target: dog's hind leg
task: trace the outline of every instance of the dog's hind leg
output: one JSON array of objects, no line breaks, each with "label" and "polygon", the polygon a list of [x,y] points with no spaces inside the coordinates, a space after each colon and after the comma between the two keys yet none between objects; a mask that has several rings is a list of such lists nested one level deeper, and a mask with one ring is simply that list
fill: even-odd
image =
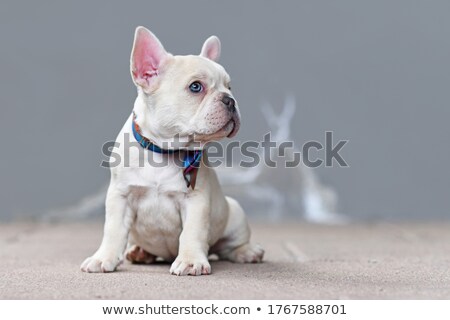
[{"label": "dog's hind leg", "polygon": [[233,262],[244,263],[253,263],[262,262],[264,251],[261,246],[250,243],[250,229],[248,225],[247,219],[243,210],[237,201],[229,197],[225,197],[228,203],[229,211],[228,223],[225,229],[224,236],[211,248],[210,252],[218,254],[220,259],[229,260]]},{"label": "dog's hind leg", "polygon": [[148,252],[136,245],[132,245],[127,249],[126,258],[126,259],[133,263],[134,264],[150,264],[155,262],[156,260],[156,256]]}]

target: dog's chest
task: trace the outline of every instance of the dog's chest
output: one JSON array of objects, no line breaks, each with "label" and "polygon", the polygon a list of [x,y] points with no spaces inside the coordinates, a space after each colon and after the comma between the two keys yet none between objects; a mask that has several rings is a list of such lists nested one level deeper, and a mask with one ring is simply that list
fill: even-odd
[{"label": "dog's chest", "polygon": [[[182,229],[181,214],[184,205],[187,188],[182,173],[182,168],[170,165],[162,168],[153,167],[133,168],[127,172],[124,184],[128,190],[128,202],[136,217],[132,229],[132,233],[135,239],[139,244],[152,250],[152,251],[161,255],[169,253],[176,253],[178,248],[178,239]],[[155,247],[158,251],[163,250],[160,252],[156,252]]]},{"label": "dog's chest", "polygon": [[182,168],[172,165],[160,167],[147,166],[140,168],[132,168],[127,172],[125,180],[123,182],[128,190],[128,200],[131,207],[136,211],[158,211],[165,212],[180,211],[180,207],[187,193],[187,189],[182,172]]}]

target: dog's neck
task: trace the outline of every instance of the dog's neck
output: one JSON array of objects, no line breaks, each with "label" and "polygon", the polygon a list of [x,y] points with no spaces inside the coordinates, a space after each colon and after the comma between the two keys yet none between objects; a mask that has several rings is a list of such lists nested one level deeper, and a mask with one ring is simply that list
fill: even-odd
[{"label": "dog's neck", "polygon": [[133,135],[137,142],[145,149],[147,149],[153,152],[159,153],[162,154],[172,154],[180,151],[180,149],[176,149],[170,148],[163,146],[159,146],[153,141],[148,138],[142,134],[142,131],[139,125],[136,121],[137,119],[135,112],[133,110],[132,129]]},{"label": "dog's neck", "polygon": [[135,101],[133,112],[135,116],[135,123],[139,126],[140,130],[140,134],[149,140],[158,147],[162,149],[182,149],[193,150],[190,145],[192,141],[189,137],[171,136],[164,136],[153,129],[159,127],[155,119],[150,116],[148,110],[152,106],[152,102],[151,97],[140,91]]}]

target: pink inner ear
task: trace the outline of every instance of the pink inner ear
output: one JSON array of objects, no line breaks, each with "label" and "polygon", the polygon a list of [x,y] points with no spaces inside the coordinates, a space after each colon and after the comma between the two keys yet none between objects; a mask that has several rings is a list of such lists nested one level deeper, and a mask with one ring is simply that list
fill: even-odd
[{"label": "pink inner ear", "polygon": [[205,42],[202,49],[201,55],[209,59],[214,61],[218,61],[220,54],[221,47],[219,39],[217,37],[211,36],[213,37],[208,38]]},{"label": "pink inner ear", "polygon": [[132,67],[133,75],[139,84],[143,79],[148,83],[149,78],[157,74],[161,61],[166,52],[157,38],[147,30],[142,28],[137,31],[133,53],[133,65]]},{"label": "pink inner ear", "polygon": [[209,59],[214,60],[216,60],[218,56],[218,50],[217,46],[213,45],[214,44],[209,44],[209,46],[207,48],[206,55]]}]

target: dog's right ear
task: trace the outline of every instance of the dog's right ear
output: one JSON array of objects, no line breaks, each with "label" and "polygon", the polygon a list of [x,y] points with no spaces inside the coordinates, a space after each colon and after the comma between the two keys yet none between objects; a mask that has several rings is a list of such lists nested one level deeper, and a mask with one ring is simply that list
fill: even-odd
[{"label": "dog's right ear", "polygon": [[202,47],[202,49],[200,55],[213,61],[218,62],[220,56],[221,48],[221,44],[219,38],[216,36],[210,36],[204,43]]},{"label": "dog's right ear", "polygon": [[146,92],[151,87],[152,82],[157,75],[162,61],[168,54],[156,36],[144,27],[140,26],[136,28],[133,47],[130,60],[131,75],[135,84],[141,86]]}]

